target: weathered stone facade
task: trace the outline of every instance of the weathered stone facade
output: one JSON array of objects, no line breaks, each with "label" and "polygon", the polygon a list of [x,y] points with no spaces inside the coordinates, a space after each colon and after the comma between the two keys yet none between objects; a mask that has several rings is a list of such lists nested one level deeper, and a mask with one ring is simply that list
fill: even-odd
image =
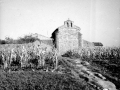
[{"label": "weathered stone facade", "polygon": [[64,22],[64,25],[56,29],[52,34],[53,42],[55,45],[55,46],[61,54],[64,53],[69,50],[76,49],[82,47],[82,34],[80,32],[80,27],[75,26],[73,23],[73,21],[69,20],[68,20]]}]

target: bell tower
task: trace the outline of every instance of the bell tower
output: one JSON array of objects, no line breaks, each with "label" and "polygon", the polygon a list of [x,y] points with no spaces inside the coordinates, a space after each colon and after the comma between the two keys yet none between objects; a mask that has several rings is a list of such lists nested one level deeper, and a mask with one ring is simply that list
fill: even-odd
[{"label": "bell tower", "polygon": [[64,22],[65,27],[70,28],[74,27],[73,26],[73,21],[72,21],[68,19],[69,20],[65,21]]}]

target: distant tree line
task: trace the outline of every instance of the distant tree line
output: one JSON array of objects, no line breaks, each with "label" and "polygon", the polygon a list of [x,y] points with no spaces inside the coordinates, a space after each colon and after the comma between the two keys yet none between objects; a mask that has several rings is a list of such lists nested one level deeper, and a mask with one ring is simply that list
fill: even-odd
[{"label": "distant tree line", "polygon": [[40,40],[38,38],[34,37],[33,37],[30,35],[26,35],[23,37],[21,37],[17,39],[16,40],[9,37],[7,37],[3,40],[0,39],[0,44],[21,44],[35,42],[33,41]]}]

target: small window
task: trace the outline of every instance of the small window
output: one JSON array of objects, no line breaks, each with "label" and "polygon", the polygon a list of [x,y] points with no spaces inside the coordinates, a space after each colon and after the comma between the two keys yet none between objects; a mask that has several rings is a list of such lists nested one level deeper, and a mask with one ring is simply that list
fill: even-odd
[{"label": "small window", "polygon": [[71,22],[71,26],[72,28],[72,24]]}]

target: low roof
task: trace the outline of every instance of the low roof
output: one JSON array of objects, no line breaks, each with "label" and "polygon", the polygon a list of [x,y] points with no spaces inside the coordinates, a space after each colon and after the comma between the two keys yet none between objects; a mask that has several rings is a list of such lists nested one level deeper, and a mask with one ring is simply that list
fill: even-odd
[{"label": "low roof", "polygon": [[93,42],[94,46],[102,46],[104,45],[100,42]]},{"label": "low roof", "polygon": [[37,33],[31,35],[33,36],[31,37],[35,37],[41,40],[52,40],[52,39],[43,35],[39,34],[35,34]]}]

